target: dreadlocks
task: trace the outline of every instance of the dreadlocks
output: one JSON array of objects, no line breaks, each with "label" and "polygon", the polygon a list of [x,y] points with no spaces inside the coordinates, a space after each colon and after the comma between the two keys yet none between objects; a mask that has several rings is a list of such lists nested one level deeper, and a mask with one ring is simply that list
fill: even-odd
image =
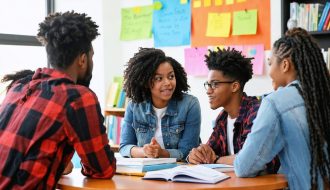
[{"label": "dreadlocks", "polygon": [[286,58],[291,59],[297,72],[297,77],[300,82],[302,89],[302,96],[305,103],[307,114],[307,118],[310,135],[311,165],[310,173],[311,175],[311,185],[312,189],[317,189],[317,181],[321,176],[325,185],[329,186],[330,172],[330,110],[330,82],[329,71],[328,71],[320,49],[314,39],[304,30],[300,28],[295,28],[288,31],[285,36],[276,41],[273,48],[274,55],[279,58],[279,62]]},{"label": "dreadlocks", "polygon": [[34,71],[28,70],[22,70],[12,74],[8,74],[4,76],[1,80],[2,83],[10,81],[12,82],[6,87],[7,92],[11,87],[12,87],[14,83],[18,82],[22,84],[26,84],[27,83],[31,80],[34,73]]}]

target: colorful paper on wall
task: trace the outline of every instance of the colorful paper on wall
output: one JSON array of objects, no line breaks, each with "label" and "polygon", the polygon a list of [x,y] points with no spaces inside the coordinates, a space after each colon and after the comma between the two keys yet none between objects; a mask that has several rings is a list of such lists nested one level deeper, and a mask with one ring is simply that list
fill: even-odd
[{"label": "colorful paper on wall", "polygon": [[237,3],[241,3],[246,2],[246,0],[236,0]]},{"label": "colorful paper on wall", "polygon": [[210,7],[211,5],[211,0],[203,0],[204,2],[204,7]]},{"label": "colorful paper on wall", "polygon": [[255,10],[238,11],[234,12],[233,15],[233,35],[252,35],[256,34],[257,30],[257,9],[253,9]]},{"label": "colorful paper on wall", "polygon": [[223,0],[215,0],[215,6],[221,6],[223,4]]},{"label": "colorful paper on wall", "polygon": [[198,8],[201,7],[201,0],[194,0],[193,5],[194,8]]},{"label": "colorful paper on wall", "polygon": [[231,14],[229,13],[210,13],[208,14],[208,18],[207,27],[206,36],[211,37],[228,37],[230,32],[231,20]]},{"label": "colorful paper on wall", "polygon": [[227,46],[229,47],[236,50],[236,51],[243,52],[241,53],[245,52],[242,50],[244,50],[243,45],[229,45],[231,46]]},{"label": "colorful paper on wall", "polygon": [[205,56],[208,52],[208,49],[206,48],[187,48],[184,50],[185,60],[185,71],[186,71],[188,75],[197,76],[207,76],[208,72],[208,70],[205,61]]},{"label": "colorful paper on wall", "polygon": [[151,32],[152,24],[152,18],[153,6],[142,6],[144,7],[124,8],[121,11],[121,30],[120,39],[125,41],[132,40],[143,39],[147,39],[152,37],[152,30]]},{"label": "colorful paper on wall", "polygon": [[181,5],[182,4],[184,4],[188,3],[188,0],[180,0]]},{"label": "colorful paper on wall", "polygon": [[159,0],[163,5],[161,10],[155,10],[153,16],[153,30],[155,47],[173,46],[188,45],[190,44],[191,15],[190,0],[187,4],[182,4],[178,1],[166,0]]},{"label": "colorful paper on wall", "polygon": [[257,45],[248,45],[244,46],[243,54],[247,57],[255,58],[252,61],[253,67],[253,71],[254,75],[261,75],[263,74],[264,58],[264,45],[261,44]]},{"label": "colorful paper on wall", "polygon": [[234,0],[224,0],[226,1],[226,5],[229,5],[234,4]]}]

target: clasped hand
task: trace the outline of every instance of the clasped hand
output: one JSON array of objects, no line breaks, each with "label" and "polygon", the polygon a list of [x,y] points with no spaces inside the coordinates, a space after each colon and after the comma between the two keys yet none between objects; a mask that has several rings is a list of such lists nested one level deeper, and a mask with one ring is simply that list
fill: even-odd
[{"label": "clasped hand", "polygon": [[143,147],[144,156],[150,158],[157,158],[161,157],[162,148],[161,147],[154,137],[151,140],[150,144],[145,144]]},{"label": "clasped hand", "polygon": [[188,159],[189,163],[194,164],[213,164],[216,159],[216,155],[212,148],[209,145],[205,144],[201,144],[199,147],[195,148],[194,148],[190,151]]}]

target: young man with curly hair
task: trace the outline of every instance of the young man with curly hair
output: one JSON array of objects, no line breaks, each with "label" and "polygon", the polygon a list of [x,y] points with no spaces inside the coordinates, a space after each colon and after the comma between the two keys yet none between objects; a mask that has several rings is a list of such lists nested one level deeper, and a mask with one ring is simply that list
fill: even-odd
[{"label": "young man with curly hair", "polygon": [[200,107],[197,97],[183,93],[188,91],[187,76],[181,64],[171,57],[167,57],[162,50],[151,48],[141,48],[129,61],[126,69],[124,73],[124,88],[131,101],[126,109],[124,121],[121,132],[120,153],[126,157],[149,157],[153,158],[162,157],[171,157],[180,160],[184,160],[191,149],[199,145],[199,141],[201,118]]},{"label": "young man with curly hair", "polygon": [[[197,148],[192,149],[192,150],[187,158],[187,161],[194,164],[207,163],[223,163],[232,165],[233,163],[234,155],[239,152],[242,148],[248,133],[250,133],[254,118],[255,118],[260,105],[259,100],[255,97],[247,96],[244,91],[244,87],[247,81],[251,79],[253,74],[251,60],[253,58],[246,58],[239,52],[234,49],[219,49],[216,51],[210,51],[209,55],[206,58],[206,63],[209,70],[208,79],[204,84],[211,108],[216,109],[223,106],[223,110],[216,119],[214,130],[206,144],[202,144]],[[268,164],[267,170],[272,173],[276,172],[278,168],[278,162],[274,160],[274,161]]]},{"label": "young man with curly hair", "polygon": [[6,98],[0,108],[0,160],[0,189],[55,189],[58,181],[76,150],[81,159],[82,168],[81,172],[86,176],[97,178],[110,178],[114,175],[116,161],[110,148],[103,124],[104,120],[97,97],[88,87],[92,75],[93,63],[93,53],[92,41],[99,35],[96,23],[84,14],[80,14],[72,12],[50,14],[40,25],[38,38],[46,47],[48,62],[53,68],[39,68],[35,72],[27,71],[19,72],[13,75],[7,75],[4,80],[14,81],[9,86]]}]

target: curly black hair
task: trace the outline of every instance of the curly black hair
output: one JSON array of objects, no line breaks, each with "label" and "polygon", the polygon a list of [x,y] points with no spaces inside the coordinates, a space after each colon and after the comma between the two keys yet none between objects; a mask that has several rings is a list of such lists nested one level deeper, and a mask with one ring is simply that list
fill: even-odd
[{"label": "curly black hair", "polygon": [[62,13],[57,13],[51,14],[45,18],[43,22],[39,24],[39,31],[37,35],[38,40],[44,45],[46,46],[48,61],[54,68],[65,69],[72,64],[74,59],[80,54],[84,53],[88,54],[92,47],[91,42],[99,35],[98,31],[98,27],[94,21],[84,13],[80,14],[73,11],[69,12]]},{"label": "curly black hair", "polygon": [[240,52],[234,49],[235,48],[230,49],[229,47],[226,49],[221,49],[218,47],[216,51],[209,50],[209,55],[205,55],[206,58],[205,61],[209,70],[217,70],[222,72],[224,76],[226,76],[232,79],[233,80],[237,80],[240,84],[242,92],[243,90],[246,82],[251,79],[253,74],[252,65],[251,60],[254,58],[247,58],[241,54],[243,53],[241,52]]},{"label": "curly black hair", "polygon": [[126,68],[124,72],[124,85],[123,87],[128,97],[134,102],[139,103],[145,101],[151,97],[151,92],[149,86],[151,83],[156,71],[160,64],[166,62],[170,63],[173,68],[175,74],[176,82],[176,88],[173,94],[172,98],[182,99],[183,92],[187,92],[190,87],[187,82],[187,75],[184,69],[181,64],[171,57],[167,57],[163,51],[159,49],[151,48],[140,48],[138,52],[132,57],[126,65]]},{"label": "curly black hair", "polygon": [[294,28],[286,32],[286,35],[275,42],[273,46],[273,53],[278,59],[277,63],[279,63],[286,58],[292,61],[297,72],[297,77],[300,82],[302,89],[302,96],[304,100],[306,108],[306,112],[309,130],[311,161],[310,173],[311,177],[311,185],[312,189],[318,189],[317,183],[320,177],[326,186],[323,188],[325,189],[329,188],[330,180],[330,117],[330,76],[328,71],[320,48],[313,37],[305,30],[301,28]]}]

